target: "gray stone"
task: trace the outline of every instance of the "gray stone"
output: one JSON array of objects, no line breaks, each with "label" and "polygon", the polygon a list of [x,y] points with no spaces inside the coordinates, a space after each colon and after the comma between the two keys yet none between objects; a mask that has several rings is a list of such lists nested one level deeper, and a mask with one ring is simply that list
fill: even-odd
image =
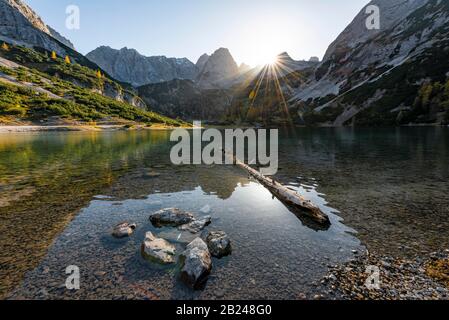
[{"label": "gray stone", "polygon": [[142,256],[149,261],[158,263],[163,264],[170,264],[175,262],[175,256],[176,250],[175,246],[171,244],[167,241],[163,239],[155,237],[151,232],[147,232],[145,239],[142,245]]},{"label": "gray stone", "polygon": [[196,238],[187,246],[186,250],[182,253],[181,258],[182,263],[181,276],[182,281],[190,287],[194,289],[199,289],[203,285],[211,271],[212,267],[212,262],[210,254],[207,246],[205,242],[200,238]]},{"label": "gray stone", "polygon": [[158,227],[167,226],[179,226],[190,223],[190,222],[194,221],[194,217],[191,213],[175,208],[166,208],[168,209],[163,209],[154,213],[150,216],[150,220],[154,226]]},{"label": "gray stone", "polygon": [[113,228],[112,235],[116,238],[123,238],[128,237],[133,234],[133,233],[137,226],[136,224],[131,224],[127,222],[122,222]]},{"label": "gray stone", "polygon": [[225,232],[221,231],[212,231],[204,233],[203,236],[207,244],[209,250],[212,256],[219,258],[229,255],[232,251],[232,247],[231,242],[229,238]]},{"label": "gray stone", "polygon": [[208,225],[211,223],[211,217],[209,216],[205,216],[207,217],[204,217],[199,220],[195,220],[187,224],[180,226],[178,229],[182,231],[188,231],[192,233],[193,234],[195,234],[201,231]]}]

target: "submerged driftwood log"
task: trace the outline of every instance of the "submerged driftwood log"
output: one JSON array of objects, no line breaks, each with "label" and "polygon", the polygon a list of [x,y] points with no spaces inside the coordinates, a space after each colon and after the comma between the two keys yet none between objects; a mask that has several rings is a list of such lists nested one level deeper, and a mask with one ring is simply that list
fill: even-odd
[{"label": "submerged driftwood log", "polygon": [[253,177],[269,190],[273,195],[290,208],[299,210],[305,214],[316,223],[322,226],[330,226],[330,221],[328,215],[323,212],[320,208],[294,191],[289,189],[273,179],[265,176],[258,171],[245,164],[229,152],[224,151],[226,157],[230,157],[235,165],[245,170]]}]

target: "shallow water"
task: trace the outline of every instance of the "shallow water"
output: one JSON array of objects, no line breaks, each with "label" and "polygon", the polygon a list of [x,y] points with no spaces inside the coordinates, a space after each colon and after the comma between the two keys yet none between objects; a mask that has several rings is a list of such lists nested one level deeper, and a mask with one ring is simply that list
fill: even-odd
[{"label": "shallow water", "polygon": [[[267,191],[238,168],[223,166],[172,166],[169,160],[169,131],[90,133],[52,133],[0,135],[0,280],[0,296],[16,298],[72,298],[203,299],[214,298],[237,299],[293,299],[317,293],[314,283],[324,275],[328,265],[345,262],[364,249],[360,241],[369,249],[388,254],[409,255],[446,246],[448,242],[448,189],[449,131],[441,128],[403,128],[395,129],[299,129],[294,132],[282,132],[280,143],[280,169],[277,178],[316,202],[331,217],[332,225],[327,231],[314,228],[305,220],[293,214]],[[152,231],[175,243],[179,254],[193,236],[170,228],[155,229],[148,220],[149,214],[162,208],[175,207],[191,211],[198,216],[205,215],[200,210],[208,206],[213,223],[208,228],[222,230],[228,233],[233,243],[233,254],[229,257],[213,261],[214,269],[203,291],[191,291],[178,280],[178,266],[162,268],[144,261],[140,256],[140,248],[145,232]],[[124,220],[136,222],[139,227],[130,239],[116,240],[110,236],[111,227]],[[81,289],[72,293],[65,289],[65,268],[74,264],[81,269]]]}]

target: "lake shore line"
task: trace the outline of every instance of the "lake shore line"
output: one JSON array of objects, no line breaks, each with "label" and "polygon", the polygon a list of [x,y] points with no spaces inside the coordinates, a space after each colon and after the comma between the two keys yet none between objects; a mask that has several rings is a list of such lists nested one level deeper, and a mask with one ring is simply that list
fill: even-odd
[{"label": "lake shore line", "polygon": [[391,256],[379,255],[372,252],[368,252],[358,255],[354,260],[342,265],[329,266],[329,272],[321,281],[320,285],[326,295],[317,295],[314,299],[344,300],[449,300],[449,249],[442,251],[423,254],[411,259],[396,258]]},{"label": "lake shore line", "polygon": [[175,127],[160,125],[155,126],[137,125],[50,125],[46,126],[40,125],[24,125],[2,126],[0,124],[0,133],[19,133],[42,132],[74,132],[97,131],[113,131],[126,130],[130,131],[135,130],[167,130],[174,129]]}]

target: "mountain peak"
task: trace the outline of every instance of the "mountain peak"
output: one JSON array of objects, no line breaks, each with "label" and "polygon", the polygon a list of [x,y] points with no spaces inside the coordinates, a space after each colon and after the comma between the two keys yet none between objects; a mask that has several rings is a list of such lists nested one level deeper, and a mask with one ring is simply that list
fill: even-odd
[{"label": "mountain peak", "polygon": [[26,3],[21,0],[0,0],[0,4],[2,2],[7,4],[16,10],[21,14],[36,28],[45,33],[49,35],[51,35],[51,33],[49,29],[45,23],[43,21]]},{"label": "mountain peak", "polygon": [[[368,4],[366,5],[346,28],[329,47],[323,60],[326,61],[333,55],[355,48],[359,44],[364,43],[378,35],[378,34],[391,28],[399,21],[405,18],[414,11],[428,2],[428,0],[410,0],[406,1],[402,0],[373,0]],[[370,5],[374,5],[378,7],[382,13],[380,29],[378,30],[367,30],[366,25],[366,17],[367,19],[366,8]]]},{"label": "mountain peak", "polygon": [[0,0],[0,40],[28,47],[40,47],[50,51],[55,51],[61,55],[67,54],[67,47],[74,48],[71,43],[54,30],[47,26],[41,18],[22,0]]},{"label": "mountain peak", "polygon": [[199,71],[203,71],[202,70],[210,57],[208,54],[203,54],[198,60],[196,64],[197,67]]},{"label": "mountain peak", "polygon": [[222,82],[232,78],[239,74],[239,68],[237,64],[231,54],[228,48],[219,48],[208,58],[199,74],[198,79],[200,86],[207,87],[221,87]]},{"label": "mountain peak", "polygon": [[229,54],[230,56],[230,52],[228,48],[221,47],[215,51],[214,54]]}]

